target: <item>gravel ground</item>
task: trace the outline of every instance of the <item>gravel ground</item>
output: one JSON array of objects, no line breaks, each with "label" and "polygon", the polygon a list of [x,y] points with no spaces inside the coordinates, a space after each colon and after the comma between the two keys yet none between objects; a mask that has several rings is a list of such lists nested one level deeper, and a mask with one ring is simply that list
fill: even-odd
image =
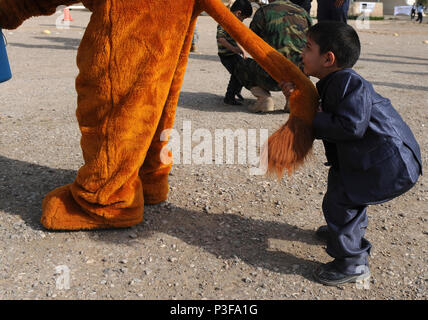
[{"label": "gravel ground", "polygon": [[[55,30],[55,16],[30,19],[18,30],[6,31],[14,79],[0,86],[0,266],[0,299],[427,299],[428,182],[426,176],[421,177],[416,187],[403,196],[390,202],[368,208],[369,224],[366,236],[373,245],[371,260],[371,281],[363,287],[350,284],[329,288],[313,281],[312,272],[315,267],[332,259],[325,253],[325,245],[314,238],[314,231],[324,223],[321,208],[327,173],[322,145],[316,140],[311,159],[295,175],[280,182],[249,174],[250,165],[236,164],[176,164],[170,176],[170,196],[167,203],[145,207],[145,222],[133,228],[87,232],[47,232],[39,224],[42,197],[55,187],[72,182],[82,162],[78,126],[75,118],[76,96],[74,81],[77,74],[75,59],[79,43],[90,16],[88,12],[72,11],[74,22],[69,30]],[[412,129],[420,144],[425,167],[427,162],[428,55],[428,26],[401,20],[372,21],[369,29],[359,31],[363,48],[356,70],[373,83],[379,93],[389,98]],[[216,24],[210,17],[201,16],[198,22],[199,36],[198,53],[191,54],[180,98],[175,127],[178,133],[189,120],[193,131],[207,128],[214,138],[216,129],[258,129],[266,129],[272,134],[289,116],[281,111],[285,100],[280,93],[273,93],[278,110],[272,114],[256,115],[246,112],[246,106],[228,107],[221,102],[229,77],[216,55]],[[244,90],[245,104],[255,102],[250,93]],[[62,281],[69,274],[69,283]]]}]

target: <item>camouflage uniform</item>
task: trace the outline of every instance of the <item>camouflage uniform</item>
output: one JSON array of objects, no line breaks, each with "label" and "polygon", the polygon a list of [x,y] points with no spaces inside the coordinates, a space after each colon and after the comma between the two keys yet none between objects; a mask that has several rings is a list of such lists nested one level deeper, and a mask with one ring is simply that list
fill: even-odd
[{"label": "camouflage uniform", "polygon": [[[250,25],[250,29],[252,30],[275,49],[296,64],[299,68],[303,70],[303,65],[301,57],[301,53],[306,45],[306,33],[312,23],[312,20],[307,12],[302,8],[294,4],[287,0],[278,0],[274,2],[264,6],[257,10]],[[269,74],[262,69],[253,59],[244,59],[238,64],[235,70],[235,75],[247,89],[257,86],[269,91],[281,91],[276,82],[271,78]]]},{"label": "camouflage uniform", "polygon": [[[236,41],[227,33],[221,25],[219,25],[218,24],[217,29],[216,39],[223,38],[227,40],[230,44],[236,47],[237,45]],[[235,55],[236,53],[226,48],[226,47],[219,43],[217,43],[218,47],[218,53],[219,55],[226,56]]]},{"label": "camouflage uniform", "polygon": [[[223,45],[217,41],[218,47],[218,54],[221,62],[231,75],[230,80],[228,84],[225,98],[231,102],[235,99],[235,95],[240,93],[243,86],[239,80],[235,75],[235,69],[237,65],[240,61],[244,60],[240,55],[230,50]],[[237,43],[224,29],[221,25],[218,25],[216,38],[218,39],[223,38],[231,44],[232,46],[237,47]]]}]

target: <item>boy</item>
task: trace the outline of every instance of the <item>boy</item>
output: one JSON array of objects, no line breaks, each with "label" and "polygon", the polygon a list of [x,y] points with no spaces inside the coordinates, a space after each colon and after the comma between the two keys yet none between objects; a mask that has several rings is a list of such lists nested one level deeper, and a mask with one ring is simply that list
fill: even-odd
[{"label": "boy", "polygon": [[[245,54],[241,47],[236,42],[220,25],[217,26],[217,32],[218,54],[222,63],[231,75],[226,94],[223,102],[230,105],[243,105],[235,99],[236,95],[242,102],[243,98],[240,93],[243,87],[240,81],[235,77],[234,72],[236,64],[244,57],[245,59]],[[231,11],[241,22],[252,15],[252,4],[247,0],[236,0],[230,9]]]},{"label": "boy", "polygon": [[[368,259],[371,244],[363,237],[367,226],[367,206],[387,201],[400,195],[413,187],[422,171],[422,164],[419,146],[409,128],[392,106],[389,100],[376,93],[371,84],[350,68],[358,61],[360,53],[360,42],[357,34],[351,26],[341,22],[321,22],[309,29],[307,36],[307,45],[302,54],[305,74],[321,79],[316,85],[321,99],[319,109],[313,121],[314,137],[323,141],[329,166],[328,185],[322,206],[327,225],[319,228],[315,234],[327,241],[327,253],[335,259],[331,262],[320,266],[314,273],[315,280],[327,285],[335,285],[369,279]],[[290,95],[293,89],[293,84],[284,82],[280,85],[286,97]]]}]

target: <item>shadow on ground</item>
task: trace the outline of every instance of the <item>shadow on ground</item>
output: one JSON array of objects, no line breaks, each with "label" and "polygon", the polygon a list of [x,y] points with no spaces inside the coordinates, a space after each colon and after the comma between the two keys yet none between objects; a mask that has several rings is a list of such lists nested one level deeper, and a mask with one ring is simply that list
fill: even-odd
[{"label": "shadow on ground", "polygon": [[[314,237],[314,231],[299,228],[289,224],[270,221],[258,220],[234,214],[218,213],[209,213],[181,208],[170,203],[163,203],[152,206],[146,206],[144,221],[140,227],[138,237],[143,239],[148,238],[157,233],[164,233],[182,240],[192,246],[197,246],[214,255],[223,259],[238,258],[246,263],[256,267],[261,267],[278,272],[301,275],[312,280],[312,271],[318,263],[277,249],[270,249],[269,239],[278,239],[295,242],[302,242],[312,245],[318,245],[322,244]],[[46,193],[61,185],[71,183],[76,175],[76,171],[51,168],[0,156],[0,210],[13,215],[19,215],[27,225],[36,230],[44,230],[39,221],[41,213],[41,202]],[[129,244],[129,238],[123,235],[128,233],[130,229],[86,231],[90,236],[95,235],[92,240],[115,244]]]},{"label": "shadow on ground", "polygon": [[[256,101],[255,99],[246,99],[241,106],[228,105],[223,102],[224,96],[219,95],[207,92],[189,92],[181,91],[178,106],[179,108],[183,108],[201,111],[212,112],[219,112],[223,113],[232,112],[237,112],[250,113],[256,116],[260,115],[264,115],[266,113],[252,113],[247,110],[248,106]],[[275,111],[268,113],[271,114],[285,114],[284,109],[276,109]]]},{"label": "shadow on ground", "polygon": [[396,55],[380,54],[368,53],[367,55],[377,56],[380,57],[384,57],[399,58],[415,60],[422,61],[428,61],[428,59],[426,58],[415,57],[409,56],[400,56]]},{"label": "shadow on ground", "polygon": [[194,53],[190,53],[189,56],[190,59],[199,60],[211,61],[220,62],[220,59],[218,55],[210,55]]},{"label": "shadow on ground", "polygon": [[40,224],[41,210],[41,202],[45,195],[56,187],[73,182],[77,172],[73,170],[55,169],[18,160],[10,159],[0,155],[0,210],[19,216],[24,220],[27,225],[34,229],[43,230],[43,228]]},{"label": "shadow on ground", "polygon": [[406,84],[396,83],[386,82],[376,81],[371,81],[372,85],[383,86],[400,89],[407,90],[413,90],[424,91],[428,91],[428,87],[426,86],[421,86]]},{"label": "shadow on ground", "polygon": [[35,45],[22,43],[8,42],[8,45],[16,47],[20,47],[30,49],[39,48],[44,49],[48,49],[71,50],[77,50],[80,44],[81,40],[80,38],[53,37],[48,36],[44,37],[34,37],[35,39],[40,40],[49,41],[60,45],[39,44]]}]

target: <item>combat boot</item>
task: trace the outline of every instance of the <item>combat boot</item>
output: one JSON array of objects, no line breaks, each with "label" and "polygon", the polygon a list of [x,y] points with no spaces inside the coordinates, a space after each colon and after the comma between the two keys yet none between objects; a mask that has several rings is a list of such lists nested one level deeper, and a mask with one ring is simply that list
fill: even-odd
[{"label": "combat boot", "polygon": [[257,98],[257,100],[254,104],[249,106],[248,109],[251,112],[269,112],[274,111],[274,103],[270,93],[266,90],[260,87],[254,87],[250,89],[251,93]]}]

